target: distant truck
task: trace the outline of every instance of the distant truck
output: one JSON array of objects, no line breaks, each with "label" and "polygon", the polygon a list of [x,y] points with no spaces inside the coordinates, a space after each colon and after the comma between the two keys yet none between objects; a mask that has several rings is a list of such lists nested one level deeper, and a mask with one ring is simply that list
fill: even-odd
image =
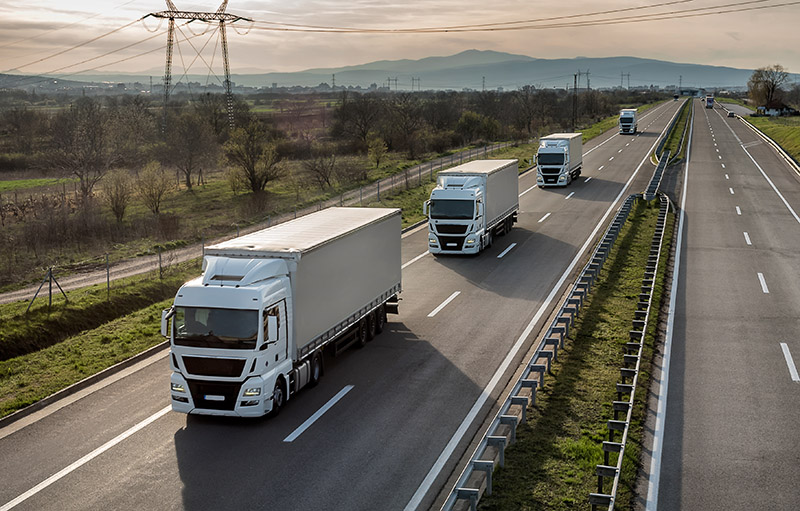
[{"label": "distant truck", "polygon": [[172,308],[162,312],[161,333],[170,339],[171,397],[173,411],[194,414],[251,417],[278,413],[287,400],[307,385],[317,385],[323,373],[323,350],[341,351],[351,345],[362,346],[385,327],[387,312],[397,312],[398,294],[401,290],[401,210],[381,208],[331,208],[205,248],[202,275],[184,284],[177,292]]},{"label": "distant truck", "polygon": [[550,186],[565,186],[581,175],[582,161],[582,133],[557,133],[540,138],[537,156],[537,185],[541,187]]},{"label": "distant truck", "polygon": [[638,118],[636,109],[621,109],[619,116],[619,134],[629,133],[634,134],[638,131]]},{"label": "distant truck", "polygon": [[438,173],[437,186],[432,190],[429,200],[424,203],[424,212],[428,219],[429,240],[428,249],[433,254],[475,254],[492,245],[494,237],[509,232],[516,220],[519,207],[518,194],[519,171],[517,159],[507,160],[475,160]]},{"label": "distant truck", "polygon": [[708,94],[705,98],[705,108],[714,108],[714,97]]}]

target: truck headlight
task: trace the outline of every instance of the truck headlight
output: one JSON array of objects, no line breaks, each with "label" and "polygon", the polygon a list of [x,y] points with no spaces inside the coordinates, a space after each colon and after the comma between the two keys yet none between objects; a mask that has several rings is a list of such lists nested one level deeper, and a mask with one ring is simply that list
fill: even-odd
[{"label": "truck headlight", "polygon": [[466,241],[466,245],[472,245],[474,244],[476,240],[474,239],[467,239]]},{"label": "truck headlight", "polygon": [[260,396],[261,394],[261,388],[259,387],[255,387],[253,388],[245,388],[243,394],[243,396],[248,397]]},{"label": "truck headlight", "polygon": [[173,392],[184,393],[185,393],[185,389],[183,385],[179,383],[172,382],[171,385],[171,389]]},{"label": "truck headlight", "polygon": [[434,245],[438,244],[437,243],[437,239],[434,237],[429,237],[429,244]]}]

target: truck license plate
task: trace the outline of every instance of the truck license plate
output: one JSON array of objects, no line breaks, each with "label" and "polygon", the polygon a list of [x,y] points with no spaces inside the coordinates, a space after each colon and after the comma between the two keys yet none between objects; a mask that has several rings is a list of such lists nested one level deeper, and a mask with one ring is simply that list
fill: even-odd
[{"label": "truck license plate", "polygon": [[205,395],[204,398],[207,401],[220,401],[220,402],[225,400],[225,397],[220,395]]}]

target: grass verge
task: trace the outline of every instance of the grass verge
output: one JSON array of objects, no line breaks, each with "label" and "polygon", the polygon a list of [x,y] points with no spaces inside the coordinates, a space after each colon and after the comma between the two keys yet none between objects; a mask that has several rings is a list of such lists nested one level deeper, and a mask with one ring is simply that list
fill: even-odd
[{"label": "grass verge", "polygon": [[[608,439],[607,420],[612,419],[611,402],[616,399],[615,385],[618,381],[624,345],[627,341],[658,213],[657,200],[649,204],[639,201],[623,229],[592,293],[581,313],[566,348],[559,353],[559,360],[553,367],[554,377],[546,378],[545,386],[537,393],[537,406],[528,411],[528,422],[517,429],[517,441],[505,452],[505,467],[497,470],[493,477],[493,494],[482,499],[479,507],[483,510],[566,510],[588,508],[588,494],[597,490],[596,464],[603,463],[602,441]],[[630,430],[617,502],[617,509],[628,509],[631,504],[641,448],[646,393],[649,382],[656,322],[653,317],[646,337],[632,425]],[[674,220],[671,216],[668,220],[653,302],[656,310],[663,294],[665,268]]]},{"label": "grass verge", "polygon": [[745,119],[751,123],[765,134],[771,138],[796,160],[800,162],[800,117],[754,117],[752,116]]},{"label": "grass verge", "polygon": [[684,143],[683,134],[690,116],[690,111],[693,106],[692,101],[686,101],[682,107],[679,116],[668,137],[663,149],[664,152],[669,151],[672,157],[678,157],[682,153]]}]

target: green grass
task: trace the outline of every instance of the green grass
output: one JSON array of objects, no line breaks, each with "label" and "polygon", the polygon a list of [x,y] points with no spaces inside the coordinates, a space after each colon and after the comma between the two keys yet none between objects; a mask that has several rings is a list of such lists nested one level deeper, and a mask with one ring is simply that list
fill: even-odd
[{"label": "green grass", "polygon": [[800,117],[751,117],[746,119],[776,142],[797,161],[800,161]]},{"label": "green grass", "polygon": [[22,179],[16,180],[0,181],[0,193],[10,192],[33,189],[48,186],[58,185],[64,183],[70,183],[77,182],[77,179],[73,178],[42,178],[38,179]]},{"label": "green grass", "polygon": [[690,116],[693,105],[691,101],[687,101],[682,107],[678,118],[672,130],[668,135],[667,141],[664,146],[663,151],[669,151],[672,159],[680,158],[685,154],[686,140],[682,138]]},{"label": "green grass", "polygon": [[[616,399],[615,385],[618,381],[624,345],[628,337],[658,212],[657,200],[650,204],[639,201],[622,231],[594,289],[572,331],[566,349],[559,351],[559,361],[553,365],[554,377],[545,378],[545,386],[538,391],[536,407],[528,410],[528,422],[517,429],[517,441],[505,451],[505,468],[497,469],[493,476],[493,496],[484,496],[480,503],[481,510],[555,510],[588,509],[588,494],[597,490],[596,465],[603,462],[602,442],[608,439],[607,420],[612,419],[611,402]],[[643,428],[642,423],[653,349],[653,338],[656,321],[652,321],[647,335],[629,440],[627,445],[616,509],[630,509],[632,502],[632,488],[635,483]],[[655,304],[660,303],[663,287],[663,273],[669,248],[668,238],[664,247],[654,299]],[[671,235],[673,221],[670,217],[665,233]],[[617,463],[613,456],[609,464]]]}]

